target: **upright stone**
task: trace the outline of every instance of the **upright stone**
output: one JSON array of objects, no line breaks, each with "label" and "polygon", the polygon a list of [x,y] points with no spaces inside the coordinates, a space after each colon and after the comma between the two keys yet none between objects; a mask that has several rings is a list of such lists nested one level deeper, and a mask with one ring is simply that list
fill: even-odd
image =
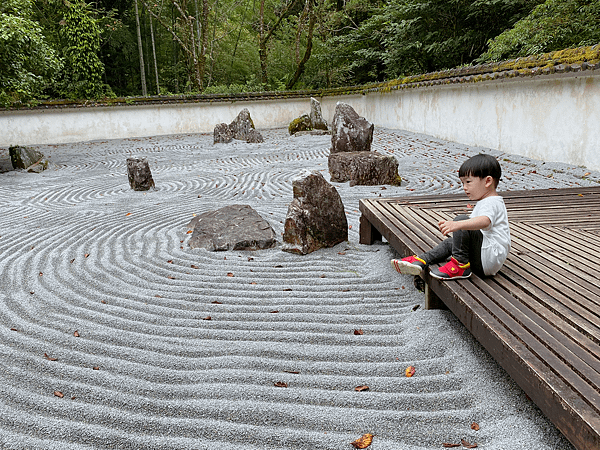
[{"label": "upright stone", "polygon": [[250,116],[249,110],[245,107],[238,115],[229,125],[229,127],[235,139],[243,140],[247,140],[249,134],[255,127],[253,122]]},{"label": "upright stone", "polygon": [[332,144],[331,153],[346,152],[370,151],[373,135],[374,125],[364,118],[359,116],[351,106],[342,102],[338,102],[336,106],[332,127]]},{"label": "upright stone", "polygon": [[220,123],[215,126],[214,131],[214,144],[221,143],[228,143],[232,141],[234,137],[233,133],[228,125],[224,123]]},{"label": "upright stone", "polygon": [[289,207],[286,218],[283,237],[284,245],[283,250],[299,254],[307,254],[319,249],[333,246],[348,239],[348,226],[343,204],[340,196],[335,188],[326,181],[319,172],[306,172],[293,181],[293,199]]},{"label": "upright stone", "polygon": [[311,97],[310,102],[311,100],[311,109],[309,117],[310,118],[310,122],[312,129],[319,130],[328,130],[328,124],[324,119],[322,115],[321,106],[320,102],[314,98]]},{"label": "upright stone", "polygon": [[146,158],[128,158],[127,161],[128,179],[131,188],[136,191],[145,191],[156,186],[155,184]]},{"label": "upright stone", "polygon": [[203,248],[209,251],[244,250],[252,250],[270,248],[276,244],[275,233],[271,226],[253,209],[248,205],[230,205],[214,211],[210,211],[199,215],[193,219],[187,226],[194,230],[188,243],[190,248]]},{"label": "upright stone", "polygon": [[382,155],[376,152],[342,152],[330,154],[328,160],[329,171],[333,182],[343,182],[350,181],[350,185],[400,185],[401,179],[398,173],[398,162],[395,157]]}]

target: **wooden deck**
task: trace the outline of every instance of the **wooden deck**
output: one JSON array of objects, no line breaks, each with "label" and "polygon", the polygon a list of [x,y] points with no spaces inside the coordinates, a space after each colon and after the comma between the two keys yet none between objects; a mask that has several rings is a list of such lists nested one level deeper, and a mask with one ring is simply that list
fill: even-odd
[{"label": "wooden deck", "polygon": [[[441,300],[461,321],[578,450],[600,450],[600,187],[551,190],[510,191],[502,193],[508,210],[513,248],[505,265],[495,277],[481,279],[475,276],[465,280],[441,281],[425,275],[427,302],[430,306]],[[460,213],[468,213],[467,199],[460,195],[445,195],[361,200],[360,242],[369,245],[382,236],[403,256],[422,253],[444,239],[436,226],[440,219],[450,219]]]}]

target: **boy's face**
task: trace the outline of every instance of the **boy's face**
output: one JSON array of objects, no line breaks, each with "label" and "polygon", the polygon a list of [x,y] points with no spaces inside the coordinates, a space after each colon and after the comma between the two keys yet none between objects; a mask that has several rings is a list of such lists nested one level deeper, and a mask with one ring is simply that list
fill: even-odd
[{"label": "boy's face", "polygon": [[474,200],[477,201],[487,197],[487,196],[495,194],[495,189],[493,179],[490,175],[484,178],[481,178],[469,175],[461,178],[460,179],[463,185],[463,189],[470,200]]}]

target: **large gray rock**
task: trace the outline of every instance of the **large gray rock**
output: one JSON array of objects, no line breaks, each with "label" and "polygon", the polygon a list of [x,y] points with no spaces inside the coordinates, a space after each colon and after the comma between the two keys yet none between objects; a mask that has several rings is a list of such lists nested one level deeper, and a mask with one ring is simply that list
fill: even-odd
[{"label": "large gray rock", "polygon": [[374,125],[364,118],[359,116],[351,106],[342,102],[338,102],[336,106],[332,127],[332,144],[331,153],[346,152],[370,151],[373,135]]},{"label": "large gray rock", "polygon": [[194,230],[188,243],[191,248],[203,248],[210,251],[243,250],[253,250],[269,248],[276,245],[275,233],[271,226],[253,209],[247,205],[230,205],[217,210],[204,213],[197,216],[186,226]]},{"label": "large gray rock", "polygon": [[213,135],[215,144],[220,143],[228,143],[232,141],[234,137],[233,133],[228,124],[220,123],[215,126]]},{"label": "large gray rock", "polygon": [[254,124],[250,116],[249,110],[245,107],[238,115],[229,125],[229,127],[232,133],[234,138],[240,140],[247,140],[251,131],[255,128]]},{"label": "large gray rock", "polygon": [[307,254],[319,249],[333,246],[348,239],[348,224],[341,198],[336,189],[326,181],[319,172],[306,172],[293,181],[293,199],[288,209],[284,229],[284,251],[300,254]]},{"label": "large gray rock", "polygon": [[18,146],[10,146],[9,149],[9,153],[12,165],[14,169],[26,169],[35,164],[39,162],[44,158],[43,154],[33,149],[28,147]]},{"label": "large gray rock", "polygon": [[398,173],[398,162],[395,157],[381,155],[376,152],[340,152],[340,153],[330,153],[328,160],[329,171],[333,182],[343,182],[350,181],[351,185],[381,185],[385,184],[394,185],[400,185],[401,179]]},{"label": "large gray rock", "polygon": [[146,158],[127,158],[127,164],[128,178],[131,189],[138,191],[145,191],[155,187],[150,168]]},{"label": "large gray rock", "polygon": [[322,115],[321,106],[320,102],[314,98],[311,97],[310,102],[311,100],[311,109],[309,117],[310,118],[310,122],[312,129],[319,130],[328,130],[328,125]]}]

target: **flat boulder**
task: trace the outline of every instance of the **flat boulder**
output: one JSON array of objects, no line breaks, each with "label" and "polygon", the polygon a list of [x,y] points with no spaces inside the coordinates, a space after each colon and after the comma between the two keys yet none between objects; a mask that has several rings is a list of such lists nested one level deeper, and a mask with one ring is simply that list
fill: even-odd
[{"label": "flat boulder", "polygon": [[214,139],[214,144],[221,143],[228,143],[232,141],[234,137],[233,133],[228,124],[220,123],[215,126],[213,135]]},{"label": "flat boulder", "polygon": [[155,185],[148,162],[146,158],[127,158],[127,163],[128,179],[131,189],[138,191],[146,191],[155,187]]},{"label": "flat boulder", "polygon": [[304,255],[319,249],[331,247],[348,240],[348,224],[341,198],[335,187],[329,184],[319,172],[310,172],[306,171],[293,181],[293,199],[289,206],[284,227],[283,239],[284,243],[283,251]]},{"label": "flat boulder", "polygon": [[288,131],[290,135],[295,135],[295,134],[312,130],[309,114],[303,114],[303,115],[295,119],[291,122],[288,127]]},{"label": "flat boulder", "polygon": [[347,152],[370,151],[373,137],[374,124],[370,123],[364,118],[359,116],[351,106],[342,102],[338,102],[336,106],[332,127],[332,142],[331,153]]},{"label": "flat boulder", "polygon": [[272,227],[252,208],[248,205],[232,205],[201,214],[194,218],[186,227],[194,230],[187,245],[191,248],[203,248],[209,251],[248,250],[267,249],[276,245],[276,235]]},{"label": "flat boulder", "polygon": [[350,181],[350,185],[400,185],[401,179],[398,173],[398,162],[395,157],[382,155],[376,152],[343,152],[339,153],[330,153],[328,160],[328,166],[332,182],[343,182]]},{"label": "flat boulder", "polygon": [[9,153],[13,169],[23,169],[33,173],[39,173],[47,169],[52,165],[48,159],[41,153],[29,147],[19,146],[11,146],[9,149]]}]

